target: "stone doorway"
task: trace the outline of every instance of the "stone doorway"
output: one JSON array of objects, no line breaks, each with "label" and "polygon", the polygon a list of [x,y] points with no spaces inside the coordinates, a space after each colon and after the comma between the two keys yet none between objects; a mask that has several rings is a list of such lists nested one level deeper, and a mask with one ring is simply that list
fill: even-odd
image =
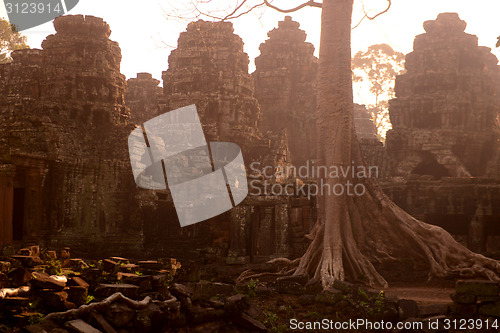
[{"label": "stone doorway", "polygon": [[250,226],[250,240],[249,245],[247,248],[248,253],[251,262],[265,261],[276,252],[276,226],[275,207],[269,206],[255,206],[252,216],[252,222]]}]

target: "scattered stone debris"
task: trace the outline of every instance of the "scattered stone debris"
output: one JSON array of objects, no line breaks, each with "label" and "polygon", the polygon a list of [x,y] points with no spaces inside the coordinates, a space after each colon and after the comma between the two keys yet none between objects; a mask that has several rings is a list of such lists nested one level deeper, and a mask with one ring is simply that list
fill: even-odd
[{"label": "scattered stone debris", "polygon": [[[448,301],[424,303],[413,299],[387,296],[385,292],[346,282],[336,281],[331,289],[323,290],[319,284],[308,284],[307,276],[284,276],[268,282],[251,281],[235,285],[236,278],[231,283],[205,280],[208,268],[199,265],[195,274],[182,274],[182,264],[173,258],[133,261],[126,258],[112,257],[97,261],[71,258],[69,249],[59,252],[45,250],[41,251],[38,246],[20,249],[19,254],[0,257],[2,264],[3,283],[0,292],[0,321],[3,325],[0,332],[7,332],[4,327],[23,328],[32,333],[55,332],[162,332],[169,331],[192,332],[263,332],[277,328],[277,312],[292,319],[291,306],[279,305],[275,313],[270,310],[269,303],[282,298],[294,299],[293,304],[301,309],[333,309],[354,313],[359,317],[394,322],[434,322],[440,325],[449,319],[468,317],[493,321],[500,318],[500,286],[498,282],[475,280],[461,280],[456,283],[456,290]],[[303,314],[309,316],[320,316],[315,311],[311,310]],[[267,264],[251,264],[255,270],[271,264]],[[32,260],[19,260],[19,255],[28,257]],[[50,273],[56,267],[57,274]],[[33,261],[41,264],[32,266]]]},{"label": "scattered stone debris", "polygon": [[[237,292],[234,285],[225,283],[200,280],[199,273],[197,280],[183,284],[174,282],[175,273],[183,266],[174,258],[156,260],[138,261],[134,263],[125,258],[113,257],[95,261],[71,258],[69,248],[62,251],[58,257],[54,251],[40,251],[38,245],[18,251],[21,254],[2,257],[2,273],[5,277],[0,294],[0,322],[9,327],[25,327],[30,332],[117,332],[124,330],[131,332],[160,332],[186,327],[200,328],[205,327],[223,327],[223,322],[229,322],[234,327],[232,331],[266,331],[266,327],[251,315],[260,313],[248,300],[247,296],[241,294],[233,295]],[[59,267],[56,274],[48,274],[55,266]]]}]

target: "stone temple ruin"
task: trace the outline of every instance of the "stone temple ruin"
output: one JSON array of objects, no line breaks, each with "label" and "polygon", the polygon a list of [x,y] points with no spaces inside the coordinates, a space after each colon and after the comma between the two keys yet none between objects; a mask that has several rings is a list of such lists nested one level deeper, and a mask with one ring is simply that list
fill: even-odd
[{"label": "stone temple ruin", "polygon": [[[234,34],[231,23],[191,22],[179,38],[177,48],[171,53],[167,70],[162,73],[163,89],[150,73],[140,73],[126,82],[120,71],[120,47],[109,39],[111,28],[101,19],[90,16],[62,16],[54,21],[57,34],[46,37],[41,50],[20,50],[12,53],[13,62],[0,66],[0,246],[39,244],[45,247],[71,246],[73,253],[87,257],[103,255],[145,256],[149,253],[180,258],[203,258],[205,262],[220,261],[231,263],[256,262],[279,256],[299,257],[308,245],[304,236],[316,222],[315,198],[295,193],[264,193],[263,189],[274,184],[307,185],[315,180],[258,173],[262,167],[283,168],[302,165],[316,157],[315,81],[317,66],[313,45],[305,41],[306,35],[290,17],[285,18],[261,46],[254,74],[248,74],[249,60],[240,37]],[[487,48],[477,46],[477,37],[464,33],[465,23],[455,14],[441,14],[437,19],[424,24],[426,33],[416,37],[413,52],[407,55],[407,72],[396,79],[396,98],[389,104],[393,129],[388,133],[385,147],[377,139],[375,127],[363,106],[355,106],[355,123],[366,163],[380,167],[382,177],[379,181],[385,192],[403,208],[418,218],[444,227],[472,249],[497,254],[500,234],[500,159],[498,85],[499,72],[496,59]],[[203,223],[180,228],[169,190],[142,190],[134,184],[127,149],[127,136],[136,126],[158,115],[189,104],[196,104],[207,140],[235,142],[241,147],[252,187],[246,201],[234,209]],[[252,169],[251,162],[258,162],[259,170]]]},{"label": "stone temple ruin", "polygon": [[385,189],[395,202],[414,216],[430,223],[441,225],[474,250],[498,253],[500,210],[499,162],[500,132],[498,118],[500,114],[499,93],[499,70],[498,61],[489,48],[478,46],[478,37],[464,32],[466,25],[455,13],[439,14],[438,19],[424,22],[425,33],[415,37],[414,50],[406,56],[406,73],[397,77],[395,86],[396,98],[390,102],[390,117],[393,128],[387,133],[384,163],[384,175],[406,180],[404,185],[394,182]]}]

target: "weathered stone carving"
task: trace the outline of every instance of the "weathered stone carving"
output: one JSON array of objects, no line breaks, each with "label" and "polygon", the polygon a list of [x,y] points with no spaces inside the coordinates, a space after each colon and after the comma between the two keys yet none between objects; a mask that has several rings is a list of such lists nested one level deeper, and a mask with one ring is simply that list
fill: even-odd
[{"label": "weathered stone carving", "polygon": [[[256,70],[252,75],[255,80],[255,94],[261,107],[261,118],[259,122],[259,128],[264,132],[269,131],[276,132],[285,130],[288,135],[291,162],[294,166],[299,167],[315,160],[317,155],[316,144],[317,140],[316,119],[316,84],[318,59],[314,55],[314,46],[306,41],[306,33],[298,27],[301,26],[288,15],[284,20],[279,22],[278,27],[268,33],[269,39],[260,45],[261,55],[255,59]],[[376,135],[377,131],[375,126],[364,106],[354,104],[354,121],[365,157],[370,165],[379,165],[383,152],[383,148]]]},{"label": "weathered stone carving", "polygon": [[397,77],[395,86],[396,98],[390,102],[390,116],[393,128],[387,135],[388,175],[407,176],[411,174],[432,175],[439,179],[443,176],[461,177],[472,176],[484,176],[493,171],[487,169],[492,160],[500,137],[495,120],[499,114],[497,87],[499,75],[498,61],[488,48],[478,46],[478,37],[463,32],[467,24],[460,19],[456,13],[442,13],[433,21],[426,21],[423,26],[427,32],[416,37],[414,43],[414,51],[406,56],[406,73]]},{"label": "weathered stone carving", "polygon": [[[120,49],[117,43],[109,40],[110,28],[101,18],[80,15],[58,17],[54,22],[57,33],[46,38],[42,45],[43,50],[21,50],[13,52],[13,63],[0,65],[0,163],[1,192],[4,199],[0,211],[10,212],[6,216],[0,213],[0,224],[6,232],[6,243],[15,240],[40,240],[43,234],[50,235],[47,240],[52,243],[65,242],[79,245],[79,249],[106,246],[114,241],[123,245],[129,240],[138,242],[137,225],[131,222],[135,206],[129,202],[133,182],[127,157],[126,138],[131,129],[128,125],[128,109],[124,104],[125,77],[120,73]],[[117,234],[122,235],[120,240],[115,239]]]},{"label": "weathered stone carving", "polygon": [[255,59],[256,70],[252,75],[255,80],[255,95],[260,104],[262,116],[258,126],[264,131],[272,131],[287,130],[292,161],[295,166],[305,165],[307,160],[312,160],[316,158],[316,95],[315,91],[317,72],[317,59],[314,55],[314,46],[310,43],[305,42],[306,33],[299,29],[299,23],[292,20],[290,16],[286,16],[284,21],[280,21],[278,27],[268,33],[269,39],[260,45],[261,55]]},{"label": "weathered stone carving", "polygon": [[124,95],[126,104],[131,110],[130,117],[130,121],[136,124],[140,124],[159,115],[159,104],[163,94],[163,89],[158,86],[161,81],[154,79],[150,73],[138,73],[136,78],[127,79],[127,88]]}]

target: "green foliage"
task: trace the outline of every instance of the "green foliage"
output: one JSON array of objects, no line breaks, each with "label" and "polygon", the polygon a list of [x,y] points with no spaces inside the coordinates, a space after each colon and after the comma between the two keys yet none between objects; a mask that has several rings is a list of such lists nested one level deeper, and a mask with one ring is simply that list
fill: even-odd
[{"label": "green foliage", "polygon": [[87,295],[86,304],[88,304],[92,302],[94,299],[95,301],[95,297],[91,295]]},{"label": "green foliage", "polygon": [[11,61],[10,54],[13,50],[28,48],[28,46],[26,43],[26,37],[18,32],[15,27],[5,20],[0,18],[0,63],[5,63]]},{"label": "green foliage", "polygon": [[61,261],[56,259],[52,259],[46,262],[47,266],[45,269],[46,273],[47,273],[50,275],[57,275],[59,276],[63,274],[62,272]]},{"label": "green foliage", "polygon": [[242,287],[235,287],[234,290],[237,293],[241,293],[245,294],[251,298],[255,297],[257,295],[256,290],[257,286],[259,282],[260,281],[256,280],[251,279],[249,283],[246,285]]},{"label": "green foliage", "polygon": [[380,133],[385,133],[390,123],[388,115],[388,101],[394,97],[394,83],[396,76],[402,73],[404,69],[404,63],[405,57],[403,53],[393,50],[392,47],[386,44],[378,44],[369,46],[368,50],[364,52],[359,51],[352,59],[353,78],[353,82],[360,83],[368,82],[369,86],[369,90],[375,99],[375,103],[366,106],[372,115],[374,122]]},{"label": "green foliage", "polygon": [[37,324],[43,319],[43,315],[39,313],[36,314],[32,316],[28,319],[28,323],[29,325],[33,325]]},{"label": "green foliage", "polygon": [[380,291],[377,295],[373,296],[368,295],[366,291],[360,288],[351,292],[345,296],[344,295],[344,300],[351,304],[353,307],[365,317],[376,320],[382,318],[387,309],[387,305],[384,291]]},{"label": "green foliage", "polygon": [[289,330],[288,326],[285,324],[280,322],[280,318],[277,314],[270,311],[264,311],[263,314],[265,318],[263,322],[265,326],[270,330],[267,330],[271,333],[279,333],[288,332]]},{"label": "green foliage", "polygon": [[255,297],[256,295],[256,289],[259,281],[251,279],[249,283],[248,283],[246,287],[247,291],[247,294],[251,297]]}]

